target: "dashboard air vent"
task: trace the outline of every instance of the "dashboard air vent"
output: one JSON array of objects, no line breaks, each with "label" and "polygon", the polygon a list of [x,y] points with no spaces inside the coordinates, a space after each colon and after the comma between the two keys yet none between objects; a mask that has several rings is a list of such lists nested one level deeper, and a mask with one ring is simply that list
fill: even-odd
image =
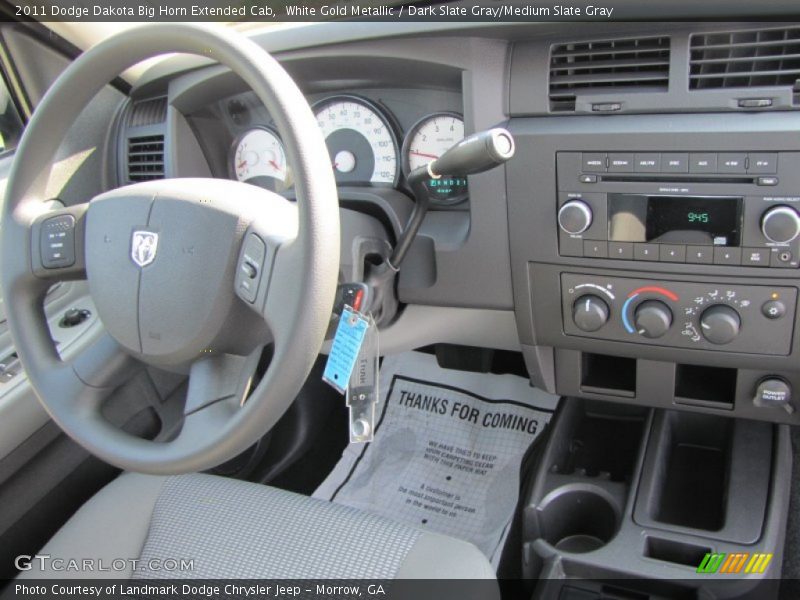
[{"label": "dashboard air vent", "polygon": [[690,37],[690,89],[696,90],[747,87],[770,87],[785,86],[794,87],[799,93],[800,63],[800,26],[780,28],[718,33],[695,34]]},{"label": "dashboard air vent", "polygon": [[158,98],[154,99],[136,102],[131,106],[128,127],[137,127],[163,123],[166,119],[167,103],[167,98]]},{"label": "dashboard air vent", "polygon": [[576,94],[605,93],[618,90],[627,92],[648,91],[666,91],[668,86],[670,57],[670,37],[620,39],[562,44],[551,46],[549,88],[550,105],[552,111],[570,111],[575,109]]},{"label": "dashboard air vent", "polygon": [[132,137],[128,139],[127,158],[127,165],[128,169],[127,178],[129,183],[160,179],[164,178],[164,135],[150,135],[148,136]]}]

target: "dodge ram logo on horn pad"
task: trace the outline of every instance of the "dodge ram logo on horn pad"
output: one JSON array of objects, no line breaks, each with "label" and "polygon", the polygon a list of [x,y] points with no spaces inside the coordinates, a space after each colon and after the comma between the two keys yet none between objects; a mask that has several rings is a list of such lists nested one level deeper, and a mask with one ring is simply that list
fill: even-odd
[{"label": "dodge ram logo on horn pad", "polygon": [[131,247],[131,257],[134,263],[143,268],[153,262],[156,256],[158,241],[158,234],[146,231],[133,231]]}]

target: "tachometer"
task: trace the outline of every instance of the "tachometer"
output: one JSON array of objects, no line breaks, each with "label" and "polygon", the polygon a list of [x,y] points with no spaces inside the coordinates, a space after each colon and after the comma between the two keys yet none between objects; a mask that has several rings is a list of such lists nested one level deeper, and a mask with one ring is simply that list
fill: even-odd
[{"label": "tachometer", "polygon": [[[417,122],[408,133],[404,141],[402,153],[404,170],[407,174],[419,167],[427,165],[431,161],[439,157],[464,137],[464,123],[462,117],[455,113],[441,112],[429,115]],[[442,204],[454,204],[465,199],[468,192],[466,178],[443,175],[440,179],[428,179],[427,184],[432,201]]]},{"label": "tachometer", "polygon": [[285,190],[291,185],[290,171],[287,165],[285,151],[282,143],[278,136],[270,129],[263,127],[247,130],[235,143],[231,159],[231,169],[237,180],[254,184],[278,192]]},{"label": "tachometer", "polygon": [[315,107],[315,115],[325,138],[333,166],[337,183],[351,183],[355,184],[372,183],[396,185],[399,174],[399,166],[397,141],[392,128],[376,106],[362,98],[351,96],[337,96],[324,100]]}]

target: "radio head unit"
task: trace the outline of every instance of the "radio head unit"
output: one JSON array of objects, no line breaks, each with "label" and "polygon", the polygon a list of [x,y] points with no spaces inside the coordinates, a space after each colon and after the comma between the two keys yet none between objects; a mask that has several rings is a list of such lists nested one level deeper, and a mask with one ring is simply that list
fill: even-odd
[{"label": "radio head unit", "polygon": [[[800,194],[799,178],[800,153],[789,152],[775,153],[678,153],[639,153],[557,152],[558,198],[556,206],[560,255],[592,258],[761,267],[796,268],[800,265]],[[672,170],[673,156],[687,157],[683,173]],[[614,157],[631,156],[626,172]],[[736,169],[731,171],[729,155],[736,158]]]}]

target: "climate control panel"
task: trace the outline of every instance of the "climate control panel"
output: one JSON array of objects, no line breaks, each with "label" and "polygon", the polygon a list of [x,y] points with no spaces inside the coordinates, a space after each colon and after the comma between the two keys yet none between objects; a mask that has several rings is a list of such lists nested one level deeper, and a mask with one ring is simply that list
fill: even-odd
[{"label": "climate control panel", "polygon": [[770,355],[788,355],[791,350],[797,295],[797,288],[753,285],[731,285],[678,281],[655,281],[642,279],[561,273],[563,328],[566,335],[671,347],[700,349]]}]

